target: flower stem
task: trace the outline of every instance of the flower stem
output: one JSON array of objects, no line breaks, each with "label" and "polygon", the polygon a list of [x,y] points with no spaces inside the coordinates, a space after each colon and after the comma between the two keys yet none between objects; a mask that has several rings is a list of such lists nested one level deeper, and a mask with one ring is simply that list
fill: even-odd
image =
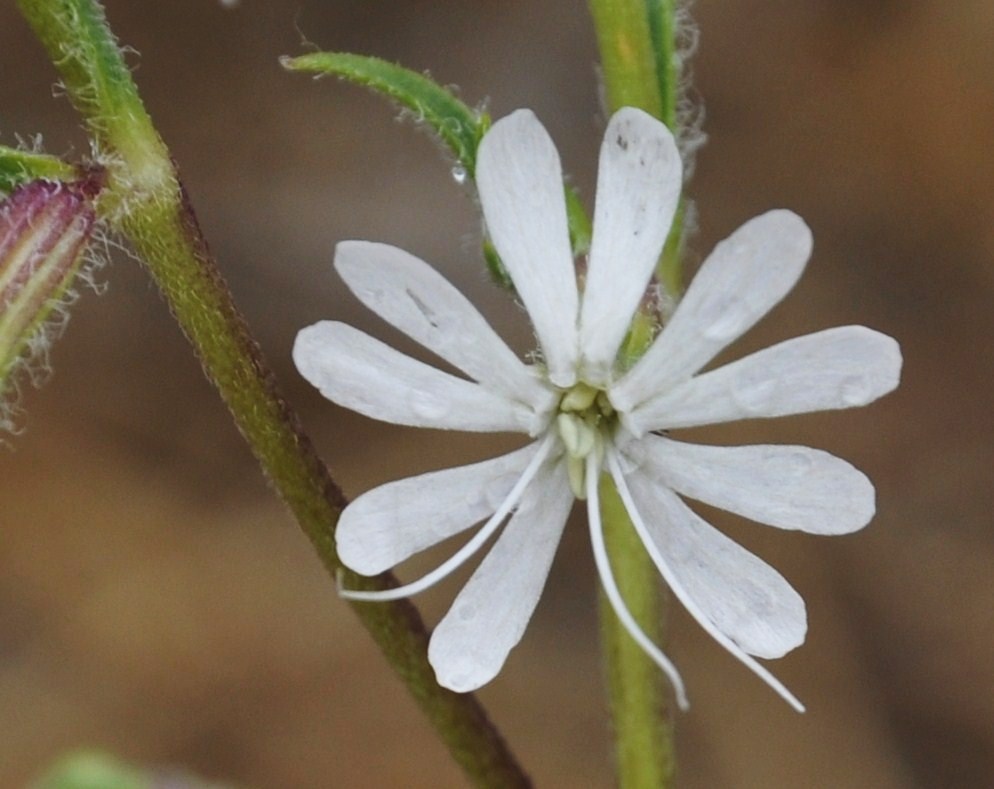
[{"label": "flower stem", "polygon": [[663,95],[658,75],[657,57],[653,41],[647,0],[588,0],[596,32],[609,108],[611,113],[624,106],[637,107],[666,122],[663,112]]},{"label": "flower stem", "polygon": [[675,134],[677,131],[677,112],[679,95],[680,63],[676,45],[677,37],[676,0],[645,0],[644,4],[647,15],[656,69],[656,82],[660,93],[661,111],[660,118]]},{"label": "flower stem", "polygon": [[[334,525],[346,502],[275,383],[275,379],[241,317],[207,247],[168,152],[146,112],[97,0],[19,0],[20,9],[60,72],[69,96],[84,118],[107,171],[107,186],[100,205],[102,214],[130,240],[162,292],[176,318],[267,476],[296,518],[332,577],[344,572],[343,582],[351,588],[381,590],[397,583],[389,574],[366,579],[344,571],[335,552]],[[407,601],[353,605],[354,609],[463,769],[478,787],[524,787],[531,784],[474,696],[451,693],[437,685],[426,657],[427,632],[416,609]]]},{"label": "flower stem", "polygon": [[[666,702],[669,688],[664,675],[623,627],[603,593],[599,605],[602,639],[611,709],[615,729],[618,782],[622,789],[664,788],[672,785],[675,769],[673,726],[666,712]],[[659,644],[664,628],[660,613],[662,593],[657,572],[645,552],[611,480],[606,474],[600,484],[601,509],[605,538],[618,588],[628,607],[647,636]]]},{"label": "flower stem", "polygon": [[[675,0],[588,0],[598,40],[607,99],[611,113],[624,106],[635,106],[662,120],[676,134],[679,67],[675,55],[676,29]],[[602,595],[600,609],[602,643],[615,733],[618,782],[623,789],[671,788],[675,770],[673,730],[666,704],[669,689],[663,674],[631,639]],[[602,514],[606,543],[621,593],[631,613],[647,635],[659,644],[663,637],[663,598],[656,570],[638,538],[612,482],[606,478],[601,483]],[[681,215],[679,211],[657,268],[657,278],[672,296],[680,290],[680,259]],[[637,314],[627,353],[639,354],[647,347],[646,334],[654,316]]]},{"label": "flower stem", "polygon": [[[675,135],[679,136],[680,61],[677,50],[677,0],[588,0],[597,36],[607,100],[611,113],[624,106],[638,107],[664,122]],[[682,290],[681,261],[683,230],[683,205],[677,213],[657,268],[657,278],[670,296],[677,297]]]}]

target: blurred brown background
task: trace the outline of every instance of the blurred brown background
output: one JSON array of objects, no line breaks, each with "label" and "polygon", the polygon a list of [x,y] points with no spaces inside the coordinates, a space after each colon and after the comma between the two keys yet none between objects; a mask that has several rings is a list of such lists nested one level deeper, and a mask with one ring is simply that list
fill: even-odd
[{"label": "blurred brown background", "polygon": [[[810,443],[849,458],[877,483],[879,515],[862,534],[833,539],[782,533],[723,517],[716,522],[779,568],[807,598],[811,626],[807,644],[772,668],[810,707],[800,717],[674,609],[670,651],[685,674],[694,708],[678,718],[681,787],[982,787],[994,785],[994,532],[992,528],[994,261],[994,5],[986,1],[699,0],[693,11],[703,34],[693,65],[710,135],[689,190],[701,213],[692,262],[746,219],[777,205],[798,210],[814,229],[817,251],[796,292],[735,351],[841,323],[864,323],[900,338],[907,362],[901,390],[868,409],[721,428],[714,440]],[[208,777],[256,787],[459,787],[464,782],[323,573],[306,541],[273,497],[141,268],[120,254],[100,275],[106,295],[84,294],[53,357],[55,375],[41,391],[26,390],[26,432],[0,453],[0,787],[19,787],[64,748],[101,746],[140,763],[185,765]],[[142,54],[131,59],[144,98],[181,167],[202,223],[241,306],[332,470],[351,496],[385,479],[491,455],[478,437],[403,430],[357,418],[326,403],[297,376],[288,355],[296,329],[325,316],[360,323],[391,341],[397,336],[368,320],[330,271],[331,249],[344,237],[390,241],[439,265],[523,351],[530,337],[521,313],[489,285],[478,262],[476,211],[432,143],[359,88],[282,73],[276,57],[301,51],[302,34],[321,47],[381,55],[456,85],[472,104],[488,96],[493,115],[531,106],[547,125],[584,196],[591,202],[602,117],[595,78],[596,50],[583,2],[246,0],[230,11],[209,0],[107,1],[109,17],[119,38]],[[533,626],[483,700],[540,786],[609,786],[612,764],[596,643],[594,578],[583,529],[570,529]],[[48,151],[78,156],[87,148],[67,101],[52,98],[54,74],[10,2],[0,7],[0,142],[41,131]],[[429,622],[441,615],[458,584],[449,583],[421,599]]]}]

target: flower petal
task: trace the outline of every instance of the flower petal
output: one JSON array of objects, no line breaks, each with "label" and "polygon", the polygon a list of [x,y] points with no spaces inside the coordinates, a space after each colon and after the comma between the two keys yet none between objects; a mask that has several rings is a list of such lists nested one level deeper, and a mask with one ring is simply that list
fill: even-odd
[{"label": "flower petal", "polygon": [[630,410],[657,392],[661,384],[673,385],[696,373],[719,352],[747,331],[791,290],[803,271],[812,247],[811,232],[800,217],[787,210],[774,210],[750,220],[717,246],[702,265],[673,315],[655,342],[629,373],[612,388],[611,399],[617,409]]},{"label": "flower petal", "polygon": [[894,389],[898,385],[902,360],[899,346],[893,338],[862,326],[845,326],[826,330],[786,341],[709,372],[704,373],[650,399],[621,417],[626,427],[637,437],[654,430],[710,424],[747,418],[772,417],[824,410],[841,409],[865,405]]},{"label": "flower petal", "polygon": [[[806,631],[806,616],[802,599],[776,571],[701,520],[684,505],[675,494],[637,473],[624,476],[616,456],[608,454],[608,467],[638,535],[671,590],[704,630],[762,679],[795,709],[803,713],[804,706],[782,683],[751,656],[778,657],[803,642]],[[641,511],[652,512],[658,517],[651,528],[641,516]]]},{"label": "flower petal", "polygon": [[510,398],[531,404],[542,403],[551,407],[554,395],[508,347],[471,303],[439,273],[419,258],[390,245],[363,241],[347,241],[336,245],[335,268],[359,300],[386,321],[488,388]]},{"label": "flower petal", "polygon": [[849,533],[864,527],[875,514],[874,486],[864,474],[845,461],[826,452],[802,446],[778,445],[761,445],[729,447],[695,445],[655,436],[647,436],[631,445],[628,454],[640,465],[639,472],[685,496],[775,527],[828,535]]},{"label": "flower petal", "polygon": [[431,637],[428,654],[440,685],[458,692],[473,691],[493,679],[503,666],[509,652],[520,640],[541,594],[573,500],[563,463],[552,463],[543,468],[526,491],[518,509],[488,554],[459,594]]},{"label": "flower petal", "polygon": [[681,158],[672,135],[665,125],[641,110],[626,106],[610,119],[601,148],[592,246],[580,317],[581,366],[584,380],[597,383],[608,382],[617,352],[646,288],[671,226],[682,186]]},{"label": "flower petal", "polygon": [[526,432],[539,431],[542,421],[531,409],[493,393],[481,385],[457,378],[413,359],[346,324],[324,321],[299,331],[293,350],[293,357],[299,372],[327,398],[340,405],[376,419],[402,425],[488,432],[505,431]]},{"label": "flower petal", "polygon": [[805,606],[801,597],[776,570],[708,524],[685,505],[673,492],[637,472],[626,476],[626,480],[639,512],[653,513],[653,517],[644,523],[653,544],[695,604],[720,631],[750,654],[767,658],[779,657],[803,643],[806,632]]},{"label": "flower petal", "polygon": [[339,595],[345,599],[369,601],[379,601],[394,600],[415,595],[438,583],[460,567],[470,558],[496,533],[512,511],[516,509],[527,488],[543,466],[556,442],[553,434],[547,434],[538,444],[538,448],[522,473],[497,509],[465,544],[444,562],[426,575],[413,582],[383,590],[339,589]]},{"label": "flower petal", "polygon": [[335,536],[339,557],[346,566],[362,575],[374,575],[391,568],[413,555],[470,527],[493,514],[506,498],[539,447],[537,442],[511,453],[474,464],[432,472],[384,484],[361,495],[345,508],[338,523]]},{"label": "flower petal", "polygon": [[578,298],[573,258],[569,240],[562,172],[558,153],[544,128],[530,111],[519,110],[495,123],[483,138],[478,150],[476,179],[483,211],[491,238],[528,312],[543,350],[550,378],[555,385],[569,388],[576,380]]},{"label": "flower petal", "polygon": [[592,455],[587,458],[585,475],[586,495],[588,506],[588,523],[593,556],[604,593],[618,620],[629,635],[644,652],[667,676],[673,686],[678,706],[685,712],[689,706],[684,683],[674,664],[644,632],[629,610],[615,580],[607,550],[600,510],[599,493],[598,489],[600,476],[597,460]]}]

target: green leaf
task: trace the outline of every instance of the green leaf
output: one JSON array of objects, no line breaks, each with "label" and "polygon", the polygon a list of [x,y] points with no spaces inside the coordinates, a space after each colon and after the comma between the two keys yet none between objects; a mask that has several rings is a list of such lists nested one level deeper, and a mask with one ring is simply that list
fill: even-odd
[{"label": "green leaf", "polygon": [[[492,122],[487,114],[469,107],[451,92],[424,75],[378,58],[347,53],[313,53],[303,56],[282,58],[281,63],[287,70],[335,76],[373,89],[414,113],[416,119],[429,125],[454,156],[469,178],[475,178],[477,148]],[[590,221],[575,191],[566,185],[565,191],[570,237],[574,254],[584,254],[589,250],[592,231]],[[483,255],[488,270],[497,283],[508,288],[514,287],[493,245],[485,238],[483,246]]]},{"label": "green leaf", "polygon": [[34,180],[40,179],[65,181],[74,179],[78,175],[74,167],[55,157],[44,154],[20,150],[0,145],[0,195],[11,192],[19,185]]},{"label": "green leaf", "polygon": [[426,122],[451,151],[470,177],[475,173],[476,151],[480,141],[490,124],[489,116],[468,106],[447,90],[424,75],[377,58],[346,53],[312,53],[294,58],[286,57],[280,60],[283,66],[293,71],[335,75],[349,81],[372,88],[414,113],[416,120]]}]

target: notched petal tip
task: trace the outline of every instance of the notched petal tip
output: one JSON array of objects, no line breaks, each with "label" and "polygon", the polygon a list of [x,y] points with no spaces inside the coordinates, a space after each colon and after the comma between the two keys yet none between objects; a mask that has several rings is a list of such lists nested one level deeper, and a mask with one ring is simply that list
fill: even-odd
[{"label": "notched petal tip", "polygon": [[499,672],[502,664],[495,666],[483,664],[466,655],[446,651],[440,654],[437,650],[433,650],[430,643],[428,657],[436,675],[436,680],[440,686],[458,693],[468,693],[477,690],[494,679]]}]

